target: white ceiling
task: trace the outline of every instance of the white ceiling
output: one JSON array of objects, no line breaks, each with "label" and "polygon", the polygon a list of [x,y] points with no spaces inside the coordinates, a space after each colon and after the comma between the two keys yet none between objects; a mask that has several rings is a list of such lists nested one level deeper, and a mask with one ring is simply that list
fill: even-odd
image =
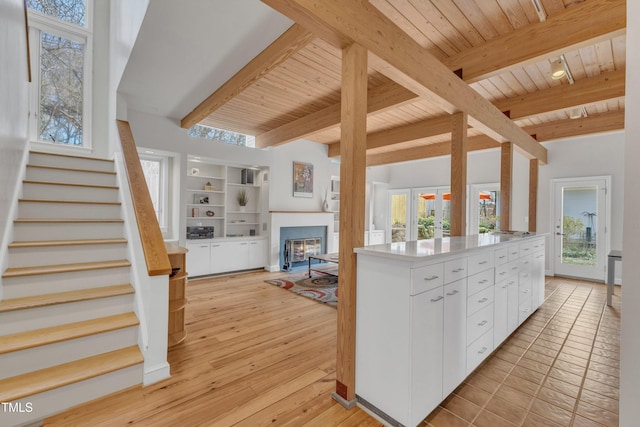
[{"label": "white ceiling", "polygon": [[147,12],[118,90],[127,100],[129,108],[173,118],[181,119],[290,27],[294,23],[257,0],[150,0]]}]

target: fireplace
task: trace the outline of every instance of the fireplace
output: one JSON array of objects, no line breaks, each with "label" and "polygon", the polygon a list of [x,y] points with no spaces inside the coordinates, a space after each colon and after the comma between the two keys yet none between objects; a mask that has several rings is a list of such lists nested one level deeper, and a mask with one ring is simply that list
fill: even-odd
[{"label": "fireplace", "polygon": [[307,265],[310,256],[326,253],[326,247],[327,231],[325,226],[300,226],[298,227],[281,227],[280,232],[280,269],[286,271],[291,271],[293,268]]}]

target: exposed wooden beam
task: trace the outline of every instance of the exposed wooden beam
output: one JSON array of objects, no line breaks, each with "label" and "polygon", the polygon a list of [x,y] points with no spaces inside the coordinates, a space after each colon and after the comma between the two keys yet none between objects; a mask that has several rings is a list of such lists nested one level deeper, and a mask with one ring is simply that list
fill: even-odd
[{"label": "exposed wooden beam", "polygon": [[457,113],[452,116],[451,125],[451,167],[450,190],[451,194],[450,215],[450,236],[461,236],[466,235],[466,198],[467,176],[467,117],[465,113]]},{"label": "exposed wooden beam", "polygon": [[[522,128],[531,135],[536,135],[537,140],[541,142],[557,139],[620,130],[624,130],[624,110],[594,115],[580,119],[568,119],[550,122]],[[451,155],[451,142],[441,142],[440,143],[428,144],[394,151],[386,153],[367,154],[367,165],[372,166]],[[468,152],[500,147],[499,143],[484,135],[468,138]]]},{"label": "exposed wooden beam", "polygon": [[404,32],[388,18],[367,2],[356,0],[345,1],[335,0],[262,0],[267,4],[295,20],[301,13],[322,23],[323,28],[329,27],[339,35],[363,46],[380,59],[371,66],[375,69],[420,96],[432,98],[448,113],[461,111],[469,114],[469,122],[484,133],[501,142],[507,140],[519,146],[529,157],[537,158],[546,164],[546,150],[485,99],[455,75],[434,56]]},{"label": "exposed wooden beam", "polygon": [[443,60],[443,63],[453,70],[462,68],[464,80],[470,83],[491,77],[513,67],[541,61],[553,55],[558,56],[565,51],[573,51],[624,34],[626,26],[626,0],[589,0],[572,6],[563,13],[551,16],[543,22],[527,25],[513,32],[489,41],[477,47],[467,50]]},{"label": "exposed wooden beam", "polygon": [[539,163],[537,159],[530,159],[529,180],[529,203],[528,226],[528,231],[532,232],[536,232],[537,224],[537,205],[538,185],[538,181]]},{"label": "exposed wooden beam", "polygon": [[299,24],[294,24],[268,47],[259,54],[199,105],[190,113],[181,120],[181,128],[189,128],[201,121],[262,77],[304,47],[315,38],[313,34]]},{"label": "exposed wooden beam", "polygon": [[510,111],[509,117],[513,120],[521,119],[545,113],[561,110],[614,98],[623,97],[625,93],[625,70],[604,73],[594,77],[578,80],[572,85],[560,85],[533,93],[515,97],[495,102],[494,105],[503,112]]},{"label": "exposed wooden beam", "polygon": [[501,160],[500,183],[500,230],[511,230],[511,202],[512,198],[511,194],[512,190],[513,166],[513,155],[514,153],[513,144],[508,142],[501,145]]},{"label": "exposed wooden beam", "polygon": [[[280,145],[335,126],[340,125],[341,107],[340,103],[337,103],[311,114],[264,133],[256,137],[256,148],[263,148]],[[382,112],[391,107],[397,107],[407,102],[411,102],[417,98],[416,94],[394,83],[373,88],[368,95],[367,113]]]},{"label": "exposed wooden beam", "polygon": [[338,277],[340,292],[338,303],[337,356],[336,377],[336,400],[348,407],[355,404],[356,296],[356,255],[353,248],[364,246],[364,231],[366,180],[366,127],[367,105],[367,83],[368,77],[366,49],[354,43],[342,51],[341,134],[341,156],[340,177],[343,188],[348,188],[349,192],[343,191],[340,196],[339,272]]},{"label": "exposed wooden beam", "polygon": [[[452,120],[450,114],[445,116],[437,117],[412,124],[372,133],[367,135],[367,150],[401,143],[429,137],[451,132]],[[328,156],[333,157],[338,156],[340,151],[340,143],[330,144],[328,150]]]}]

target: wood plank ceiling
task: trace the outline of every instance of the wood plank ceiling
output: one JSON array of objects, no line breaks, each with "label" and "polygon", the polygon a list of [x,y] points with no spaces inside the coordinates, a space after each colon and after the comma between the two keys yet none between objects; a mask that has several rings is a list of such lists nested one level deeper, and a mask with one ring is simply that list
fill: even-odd
[{"label": "wood plank ceiling", "polygon": [[[452,71],[461,69],[462,78],[473,89],[510,117],[520,127],[539,141],[620,129],[624,127],[625,33],[625,0],[369,0],[371,4]],[[330,157],[339,155],[340,124],[341,51],[335,44],[316,37],[297,24],[182,120],[182,126],[188,128],[195,123],[255,135],[258,148],[277,145],[301,138],[328,144]],[[451,116],[430,98],[414,94],[373,69],[377,59],[370,56],[367,132],[368,136],[367,163],[373,165],[449,154],[451,135]],[[498,143],[474,128],[469,128],[469,150],[497,147]],[[557,80],[551,79],[551,63],[561,56],[565,59],[571,76]],[[580,112],[580,118],[571,119],[572,112]]]}]

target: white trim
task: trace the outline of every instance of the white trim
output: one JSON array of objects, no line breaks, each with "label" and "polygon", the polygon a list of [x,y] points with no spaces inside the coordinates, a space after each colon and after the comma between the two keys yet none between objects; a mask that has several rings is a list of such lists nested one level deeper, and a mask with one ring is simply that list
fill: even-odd
[{"label": "white trim", "polygon": [[144,367],[143,378],[143,386],[148,386],[155,383],[166,379],[171,377],[170,372],[170,366],[168,362],[164,362],[156,365],[147,367],[147,366]]}]

